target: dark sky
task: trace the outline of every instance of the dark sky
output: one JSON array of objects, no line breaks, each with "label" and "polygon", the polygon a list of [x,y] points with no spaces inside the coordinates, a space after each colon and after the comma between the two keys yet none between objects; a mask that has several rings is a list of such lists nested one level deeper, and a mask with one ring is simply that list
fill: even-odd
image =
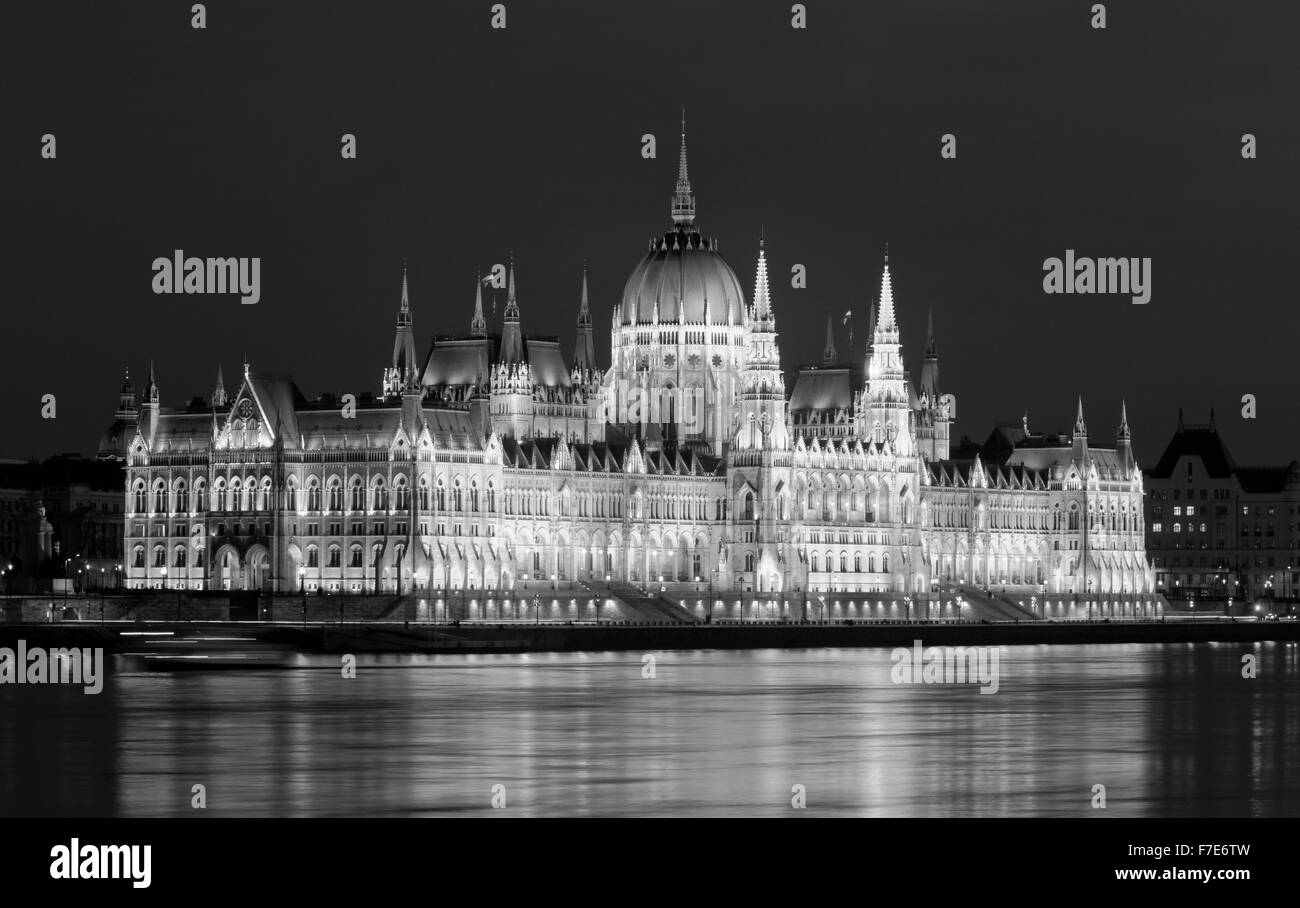
[{"label": "dark sky", "polygon": [[[1295,317],[1300,8],[1290,4],[1110,3],[1106,31],[1089,28],[1090,2],[809,2],[809,29],[791,29],[789,2],[508,3],[508,29],[492,31],[488,3],[208,3],[208,29],[192,31],[188,2],[41,4],[0,10],[5,326],[0,378],[11,402],[0,457],[93,450],[115,407],[124,365],[140,385],[152,357],[166,406],[209,395],[218,361],[232,390],[245,351],[257,371],[292,373],[305,393],[375,390],[391,350],[402,258],[407,258],[420,356],[432,334],[467,330],[477,270],[515,255],[525,329],[560,335],[570,349],[584,259],[588,262],[599,357],[607,362],[609,315],[649,238],[668,228],[680,107],[688,107],[690,162],[700,225],[751,290],[760,229],[765,228],[784,360],[819,362],[827,314],[864,308],[878,287],[882,245],[888,241],[908,365],[918,373],[928,306],[938,326],[943,386],[959,397],[956,433],[984,437],[994,423],[1029,411],[1032,428],[1068,429],[1081,392],[1093,439],[1110,440],[1125,396],[1139,456],[1149,464],[1164,449],[1180,405],[1198,421],[1212,408],[1239,462],[1284,462],[1298,455]],[[178,247],[195,256],[261,256],[262,302],[246,307],[233,296],[154,296],[150,263]],[[1123,296],[1045,296],[1041,263],[1069,248],[1090,256],[1151,256],[1154,294],[1144,307]],[[357,134],[359,159],[341,160],[339,136]],[[1241,133],[1258,135],[1259,159],[1240,158]],[[40,159],[40,135],[57,134],[58,160]],[[659,159],[642,160],[639,136],[659,136]],[[957,134],[958,159],[939,158],[941,134]],[[1258,395],[1258,420],[1240,419],[1242,394]],[[808,266],[808,289],[788,287],[793,263]],[[40,419],[40,398],[57,394],[58,419]]]}]

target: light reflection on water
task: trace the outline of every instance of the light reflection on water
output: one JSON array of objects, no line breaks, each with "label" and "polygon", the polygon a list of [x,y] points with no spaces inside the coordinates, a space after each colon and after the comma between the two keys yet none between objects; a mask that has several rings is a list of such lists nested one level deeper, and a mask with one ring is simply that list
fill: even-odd
[{"label": "light reflection on water", "polygon": [[[356,680],[345,680],[335,657],[303,660],[309,669],[236,673],[114,674],[97,698],[64,688],[0,687],[0,815],[189,815],[192,784],[206,785],[208,815],[789,815],[792,785],[806,786],[808,815],[913,816],[1089,815],[1092,786],[1104,784],[1109,816],[1242,816],[1300,814],[1300,646],[1269,644],[1155,644],[1004,647],[998,694],[981,695],[977,686],[894,685],[889,649],[657,652],[656,678],[643,679],[640,652],[360,658]],[[1241,679],[1241,657],[1250,652],[1259,658],[1259,679]],[[507,811],[491,810],[492,787],[506,785]]]}]

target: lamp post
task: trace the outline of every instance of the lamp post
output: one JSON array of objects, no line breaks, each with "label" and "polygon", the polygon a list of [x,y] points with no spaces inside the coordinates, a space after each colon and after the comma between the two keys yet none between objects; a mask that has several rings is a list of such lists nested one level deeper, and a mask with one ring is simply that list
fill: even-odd
[{"label": "lamp post", "polygon": [[300,594],[302,598],[302,605],[303,625],[305,628],[307,621],[307,601],[305,593],[305,568],[301,566],[298,569],[298,577],[300,584]]}]

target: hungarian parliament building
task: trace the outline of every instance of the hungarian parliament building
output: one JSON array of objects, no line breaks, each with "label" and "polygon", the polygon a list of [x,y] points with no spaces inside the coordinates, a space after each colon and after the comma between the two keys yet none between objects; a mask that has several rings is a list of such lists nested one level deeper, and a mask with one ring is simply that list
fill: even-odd
[{"label": "hungarian parliament building", "polygon": [[952,444],[957,399],[942,387],[932,321],[917,383],[905,366],[887,254],[863,356],[839,359],[830,328],[821,362],[796,369],[789,392],[778,340],[777,311],[761,240],[751,295],[697,224],[683,130],[670,228],[650,241],[610,314],[611,363],[598,364],[584,273],[572,357],[567,361],[558,338],[524,333],[527,300],[509,264],[503,318],[489,326],[480,281],[467,333],[433,337],[423,358],[417,356],[412,306],[403,274],[392,357],[375,392],[307,399],[288,375],[262,373],[247,363],[228,393],[220,369],[211,399],[165,408],[153,368],[138,399],[128,375],[99,453],[125,461],[124,574],[129,588],[347,594],[525,595],[520,591],[640,589],[684,599],[773,600],[780,610],[833,597],[840,615],[871,617],[873,607],[955,591],[993,590],[1044,599],[1155,596],[1154,576],[1144,551],[1143,482],[1120,401],[1112,445],[1092,444],[1080,399],[1070,434],[1032,433],[1027,421],[995,429],[983,445]]}]

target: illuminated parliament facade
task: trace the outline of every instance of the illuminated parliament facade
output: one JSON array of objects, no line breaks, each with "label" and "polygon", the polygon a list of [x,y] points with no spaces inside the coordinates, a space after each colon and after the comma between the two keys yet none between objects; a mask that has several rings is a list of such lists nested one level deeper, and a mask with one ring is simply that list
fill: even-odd
[{"label": "illuminated parliament facade", "polygon": [[567,361],[557,338],[524,334],[526,299],[509,264],[503,319],[489,327],[479,284],[468,333],[434,337],[420,360],[404,274],[393,351],[375,393],[308,400],[289,376],[263,373],[246,364],[227,394],[220,371],[211,400],[165,408],[152,370],[138,399],[128,376],[100,452],[125,460],[124,572],[128,587],[340,594],[480,591],[485,600],[540,589],[595,591],[640,588],[668,595],[706,590],[715,598],[778,599],[778,611],[834,596],[839,614],[868,616],[881,600],[996,587],[1026,596],[1141,595],[1155,592],[1143,542],[1143,482],[1121,406],[1113,445],[1093,445],[1080,402],[1071,434],[1031,434],[1027,423],[997,430],[979,449],[950,442],[957,400],[941,388],[932,324],[918,383],[905,368],[887,255],[864,356],[839,362],[830,329],[821,363],[796,369],[788,392],[764,248],[760,242],[752,295],[698,228],[683,136],[669,230],[651,240],[610,313],[611,363],[597,364],[585,274],[573,354]]}]

